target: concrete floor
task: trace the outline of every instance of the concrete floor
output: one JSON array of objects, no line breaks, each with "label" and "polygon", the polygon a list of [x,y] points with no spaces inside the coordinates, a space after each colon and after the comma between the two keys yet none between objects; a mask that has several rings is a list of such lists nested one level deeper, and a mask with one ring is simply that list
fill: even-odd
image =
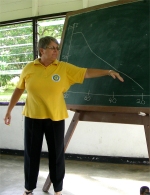
[{"label": "concrete floor", "polygon": [[[141,186],[146,185],[150,187],[150,165],[142,165],[118,164],[106,163],[88,162],[74,161],[70,160],[66,160],[66,173],[64,183],[63,195],[133,195],[139,195],[139,190]],[[22,195],[24,190],[23,158],[19,156],[5,155],[0,155],[0,195]],[[34,191],[34,195],[54,195],[53,188],[52,185],[48,193],[43,193],[42,189],[47,177],[48,173],[48,160],[45,158],[41,158],[41,162],[39,176],[38,180],[37,187]]]}]

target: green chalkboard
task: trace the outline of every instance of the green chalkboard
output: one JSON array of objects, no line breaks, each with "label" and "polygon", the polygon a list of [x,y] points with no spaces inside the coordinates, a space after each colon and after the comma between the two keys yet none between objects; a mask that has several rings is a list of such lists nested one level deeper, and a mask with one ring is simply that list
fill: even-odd
[{"label": "green chalkboard", "polygon": [[148,0],[139,1],[131,0],[121,1],[110,3],[103,5],[92,7],[94,8],[80,10],[76,12],[69,13],[66,18],[61,47],[60,60],[74,64],[80,67],[107,69],[111,69],[119,72],[126,82],[123,83],[108,76],[98,78],[86,79],[82,85],[78,84],[73,85],[64,95],[67,104],[72,105],[112,106],[127,107],[139,107],[150,108],[150,47],[149,49],[150,41],[149,39],[150,35],[150,19],[149,15],[150,1]]}]

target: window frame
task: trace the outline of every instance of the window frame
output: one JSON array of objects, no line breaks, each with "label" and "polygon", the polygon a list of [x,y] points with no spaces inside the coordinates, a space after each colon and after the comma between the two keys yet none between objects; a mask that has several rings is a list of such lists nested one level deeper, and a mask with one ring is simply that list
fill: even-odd
[{"label": "window frame", "polygon": [[[13,20],[5,21],[0,22],[0,27],[2,27],[10,25],[25,23],[30,22],[32,23],[33,37],[32,36],[33,48],[33,60],[37,58],[38,58],[38,50],[36,46],[37,46],[38,40],[38,23],[39,21],[51,19],[64,18],[66,17],[67,12],[63,12],[63,13],[52,14],[48,15],[37,16],[35,17],[25,18]],[[0,100],[0,105],[7,105],[10,103],[6,101],[7,102],[1,102]],[[24,105],[25,103],[26,102],[22,102],[18,101],[16,105]]]}]

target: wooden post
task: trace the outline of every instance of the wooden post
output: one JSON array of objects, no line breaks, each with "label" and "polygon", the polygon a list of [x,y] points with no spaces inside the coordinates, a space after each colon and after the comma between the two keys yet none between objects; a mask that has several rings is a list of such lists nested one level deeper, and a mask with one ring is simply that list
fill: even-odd
[{"label": "wooden post", "polygon": [[149,162],[150,160],[150,116],[148,115],[143,117],[143,121],[145,132],[145,134],[147,146],[149,157]]}]

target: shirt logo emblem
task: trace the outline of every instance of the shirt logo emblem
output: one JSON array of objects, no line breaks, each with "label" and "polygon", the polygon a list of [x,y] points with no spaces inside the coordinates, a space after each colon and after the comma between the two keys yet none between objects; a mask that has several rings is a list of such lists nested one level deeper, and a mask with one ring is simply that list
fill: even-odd
[{"label": "shirt logo emblem", "polygon": [[52,76],[52,80],[56,82],[59,82],[60,80],[60,76],[56,74]]}]

